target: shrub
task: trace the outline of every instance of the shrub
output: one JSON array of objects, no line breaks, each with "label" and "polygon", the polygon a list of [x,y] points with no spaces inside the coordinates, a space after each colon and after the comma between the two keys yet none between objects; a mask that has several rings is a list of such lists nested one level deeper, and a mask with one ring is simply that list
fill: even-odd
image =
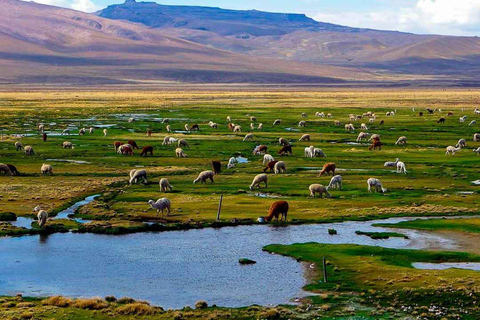
[{"label": "shrub", "polygon": [[280,318],[280,313],[275,309],[269,309],[265,311],[260,315],[260,319],[275,320]]},{"label": "shrub", "polygon": [[107,302],[113,302],[117,301],[116,297],[114,296],[106,296],[105,299]]},{"label": "shrub", "polygon": [[72,307],[74,307],[82,309],[97,310],[102,309],[107,307],[107,303],[103,300],[99,298],[95,298],[91,299],[77,299],[73,301]]},{"label": "shrub", "polygon": [[208,307],[208,305],[206,301],[198,301],[197,303],[196,301],[195,308],[198,309],[204,309]]},{"label": "shrub", "polygon": [[61,307],[66,307],[70,306],[73,302],[73,300],[72,299],[60,296],[53,296],[42,301],[42,304],[47,305]]},{"label": "shrub", "polygon": [[123,297],[117,300],[118,305],[119,304],[128,304],[136,302],[133,298],[127,297]]},{"label": "shrub", "polygon": [[131,303],[123,305],[117,308],[117,312],[120,314],[125,315],[135,315],[140,316],[151,315],[155,315],[161,312],[163,312],[163,309],[158,307],[153,307],[146,303],[136,302],[135,303]]}]

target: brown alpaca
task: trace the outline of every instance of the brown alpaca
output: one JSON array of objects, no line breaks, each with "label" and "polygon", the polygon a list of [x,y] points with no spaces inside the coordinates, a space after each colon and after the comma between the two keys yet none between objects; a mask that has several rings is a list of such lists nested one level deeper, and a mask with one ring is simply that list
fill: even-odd
[{"label": "brown alpaca", "polygon": [[453,116],[454,115],[453,112],[448,112],[447,116],[448,115],[449,116]]},{"label": "brown alpaca", "polygon": [[319,174],[321,177],[324,174],[329,175],[330,171],[332,174],[333,177],[335,175],[336,165],[335,163],[326,163],[323,167]]},{"label": "brown alpaca", "polygon": [[287,154],[292,155],[292,146],[290,145],[286,145],[282,147],[278,152],[279,155],[285,155]]},{"label": "brown alpaca", "polygon": [[153,155],[153,147],[151,146],[145,146],[144,148],[143,146],[140,156],[147,156],[147,155],[149,152],[152,157]]},{"label": "brown alpaca", "polygon": [[279,161],[270,161],[267,165],[263,170],[265,173],[268,170],[270,170],[271,174],[272,173],[274,172],[274,168],[275,164]]},{"label": "brown alpaca", "polygon": [[253,153],[255,154],[266,153],[267,153],[268,147],[265,145],[261,145],[259,146],[255,149]]},{"label": "brown alpaca", "polygon": [[270,207],[268,214],[265,218],[267,222],[271,221],[275,217],[277,222],[278,220],[280,215],[283,217],[279,220],[285,219],[283,220],[286,221],[289,208],[288,202],[286,201],[275,201]]},{"label": "brown alpaca", "polygon": [[382,145],[379,139],[374,139],[371,146],[370,145],[369,150],[376,150],[378,148],[380,151],[381,149],[381,145]]},{"label": "brown alpaca", "polygon": [[232,131],[233,131],[233,130],[235,126],[233,123],[228,123],[228,125],[227,125],[229,130]]},{"label": "brown alpaca", "polygon": [[10,170],[13,176],[14,175],[19,175],[19,173],[17,169],[14,165],[10,164],[6,164],[7,166]]},{"label": "brown alpaca", "polygon": [[47,134],[45,133],[43,133],[42,136],[43,141],[46,142],[47,140]]},{"label": "brown alpaca", "polygon": [[439,123],[445,123],[445,118],[441,118],[436,122]]},{"label": "brown alpaca", "polygon": [[131,145],[133,149],[139,149],[139,148],[135,141],[133,140],[128,140],[127,144]]},{"label": "brown alpaca", "polygon": [[147,130],[147,134],[146,132],[147,137],[151,137],[152,135],[152,130],[148,129],[150,130]]},{"label": "brown alpaca", "polygon": [[212,169],[215,175],[220,174],[221,172],[221,162],[219,161],[212,161],[211,163]]},{"label": "brown alpaca", "polygon": [[200,131],[199,125],[198,124],[194,124],[190,127],[190,131]]},{"label": "brown alpaca", "polygon": [[123,150],[122,154],[125,155],[134,155],[134,154],[131,148],[129,147],[125,147]]},{"label": "brown alpaca", "polygon": [[119,147],[124,144],[122,143],[124,142],[116,141],[114,143],[114,147],[116,151],[118,148]]}]

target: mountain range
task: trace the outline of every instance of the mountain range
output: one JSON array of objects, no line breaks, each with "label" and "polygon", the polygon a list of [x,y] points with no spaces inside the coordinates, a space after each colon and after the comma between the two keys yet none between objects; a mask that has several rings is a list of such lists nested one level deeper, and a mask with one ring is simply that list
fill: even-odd
[{"label": "mountain range", "polygon": [[30,2],[15,0],[0,0],[0,84],[56,84],[60,85],[133,84],[197,83],[316,84],[330,85],[361,84],[378,84],[407,85],[417,83],[468,85],[480,81],[480,40],[476,37],[458,37],[434,35],[423,35],[347,27],[316,21],[302,14],[272,13],[253,10],[243,11],[206,7],[161,5],[153,2],[137,2],[129,0],[122,4],[112,5],[93,14]]}]

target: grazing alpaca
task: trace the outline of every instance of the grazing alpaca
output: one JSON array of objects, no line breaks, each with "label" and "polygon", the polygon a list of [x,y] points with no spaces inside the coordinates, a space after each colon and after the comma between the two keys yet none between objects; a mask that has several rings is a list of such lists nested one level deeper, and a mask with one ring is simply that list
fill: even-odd
[{"label": "grazing alpaca", "polygon": [[200,131],[199,125],[198,124],[194,124],[190,127],[190,131]]},{"label": "grazing alpaca", "polygon": [[263,172],[267,172],[267,170],[271,172],[272,173],[274,172],[274,168],[277,162],[278,164],[278,161],[270,161],[267,165],[263,170]]},{"label": "grazing alpaca", "polygon": [[369,178],[367,181],[368,188],[368,192],[371,192],[371,188],[374,187],[376,192],[382,191],[380,192],[384,193],[388,190],[384,188],[383,188],[382,184],[379,179],[373,178]]},{"label": "grazing alpaca", "polygon": [[184,152],[182,148],[176,148],[175,153],[176,153],[176,157],[179,158],[184,158],[188,156],[184,153]]},{"label": "grazing alpaca", "polygon": [[230,169],[235,167],[236,165],[236,163],[238,163],[237,159],[234,157],[230,157],[230,158],[227,165],[227,169]]},{"label": "grazing alpaca", "polygon": [[131,155],[133,156],[134,154],[132,149],[128,146],[124,148],[123,147],[122,154],[125,155]]},{"label": "grazing alpaca", "polygon": [[444,124],[446,120],[446,119],[442,117],[443,118],[441,118],[436,122],[439,123]]},{"label": "grazing alpaca", "polygon": [[43,142],[46,142],[47,140],[47,135],[48,134],[44,133],[43,132],[42,137]]},{"label": "grazing alpaca", "polygon": [[159,182],[160,191],[163,192],[167,192],[167,189],[171,191],[173,190],[173,186],[169,183],[168,179],[164,178],[162,178]]},{"label": "grazing alpaca", "polygon": [[114,144],[114,145],[115,150],[119,150],[117,149],[125,143],[119,141],[115,141]]},{"label": "grazing alpaca", "polygon": [[26,155],[35,155],[35,153],[33,147],[29,146],[25,146],[24,151]]},{"label": "grazing alpaca", "polygon": [[213,178],[215,173],[212,171],[202,171],[198,176],[193,182],[193,184],[197,184],[195,183],[200,182],[203,184],[205,184],[207,179],[210,179],[211,182],[214,183],[214,178]]},{"label": "grazing alpaca", "polygon": [[140,155],[141,156],[147,156],[149,152],[152,157],[153,155],[153,147],[151,146],[147,146],[143,147],[141,152]]},{"label": "grazing alpaca", "polygon": [[255,176],[253,180],[251,185],[249,186],[250,190],[254,190],[252,189],[256,187],[260,188],[260,183],[264,183],[266,189],[268,186],[268,177],[265,173],[263,174],[259,174]]},{"label": "grazing alpaca", "polygon": [[15,166],[11,164],[6,164],[6,165],[10,170],[10,172],[13,173],[11,174],[15,176],[19,175],[19,172]]},{"label": "grazing alpaca", "polygon": [[162,216],[163,216],[164,210],[167,209],[167,215],[169,215],[171,211],[171,203],[169,199],[165,198],[161,198],[160,200],[159,198],[156,202],[152,200],[149,200],[148,203],[152,208],[157,210],[157,216],[159,215],[160,211],[162,212]]},{"label": "grazing alpaca", "polygon": [[38,211],[37,215],[37,219],[39,227],[41,227],[41,228],[45,225],[48,218],[48,214],[45,210],[41,210],[39,206],[36,206],[33,210],[33,212],[37,212]]},{"label": "grazing alpaca", "polygon": [[319,174],[319,176],[322,176],[324,174],[328,175],[331,171],[333,177],[335,175],[336,165],[335,163],[326,163],[323,167]]},{"label": "grazing alpaca", "polygon": [[265,154],[267,153],[268,147],[265,145],[259,145],[261,146],[257,146],[253,151],[253,153],[254,155]]},{"label": "grazing alpaca", "polygon": [[242,141],[244,142],[248,140],[252,140],[253,142],[253,135],[252,133],[248,133],[248,135],[247,133]]},{"label": "grazing alpaca", "polygon": [[286,201],[276,201],[270,206],[268,214],[265,218],[265,221],[269,222],[270,221],[274,218],[275,218],[277,222],[281,214],[281,219],[279,220],[283,220],[286,221],[289,208],[288,202]]},{"label": "grazing alpaca", "polygon": [[331,197],[331,194],[328,192],[328,188],[327,188],[320,184],[313,184],[309,186],[310,196],[311,197],[315,198],[315,194],[318,194],[321,199],[325,193],[326,197]]},{"label": "grazing alpaca", "polygon": [[385,121],[384,120],[380,120],[382,121],[378,124],[381,126],[385,124]]},{"label": "grazing alpaca", "polygon": [[280,138],[279,139],[279,144],[283,146],[289,146],[290,144],[288,140],[282,137]]},{"label": "grazing alpaca", "polygon": [[372,144],[369,148],[369,150],[376,150],[378,148],[380,151],[381,149],[381,145],[382,145],[379,139],[375,139],[372,143]]},{"label": "grazing alpaca", "polygon": [[463,148],[467,147],[466,146],[466,140],[462,138],[463,139],[459,139],[458,144],[457,142],[456,147]]},{"label": "grazing alpaca", "polygon": [[48,174],[53,175],[53,169],[51,165],[46,164],[42,164],[41,169],[41,171],[42,175],[46,175]]},{"label": "grazing alpaca", "polygon": [[[15,141],[15,145],[16,151],[19,151],[24,149],[23,144],[21,142],[17,141],[16,143]],[[474,136],[474,140],[475,142],[475,138]]]},{"label": "grazing alpaca", "polygon": [[133,140],[128,140],[127,143],[128,144],[133,148],[131,149],[139,149],[139,148],[135,141]]},{"label": "grazing alpaca", "polygon": [[148,184],[147,175],[147,171],[143,169],[140,170],[136,169],[132,169],[134,170],[131,170],[129,175],[130,175],[129,183],[130,185],[133,183],[138,183],[141,178],[145,184]]},{"label": "grazing alpaca", "polygon": [[329,184],[326,188],[327,190],[332,189],[337,189],[341,190],[342,188],[342,178],[340,175],[336,175],[332,177]]},{"label": "grazing alpaca", "polygon": [[451,154],[453,157],[455,154],[455,153],[461,150],[461,147],[456,148],[452,146],[448,146],[446,149],[446,151],[445,155]]},{"label": "grazing alpaca", "polygon": [[398,162],[399,162],[399,157],[398,159],[397,157],[395,162],[388,162],[388,161],[384,163],[384,167],[396,167]]},{"label": "grazing alpaca", "polygon": [[274,166],[274,172],[275,174],[284,173],[286,172],[286,166],[285,162],[281,161],[278,161]]},{"label": "grazing alpaca", "polygon": [[221,172],[221,162],[219,161],[212,161],[211,163],[212,169],[215,175],[220,174]]},{"label": "grazing alpaca", "polygon": [[399,161],[397,164],[397,173],[402,173],[407,174],[407,172],[406,167],[404,162]]},{"label": "grazing alpaca", "polygon": [[9,175],[13,176],[14,175],[10,168],[7,164],[0,163],[0,173],[2,173],[2,171],[5,175]]},{"label": "grazing alpaca", "polygon": [[310,138],[310,134],[304,134],[304,136],[303,134],[299,140],[300,141],[310,141],[311,137]]},{"label": "grazing alpaca", "polygon": [[282,147],[278,152],[279,155],[292,155],[292,146],[290,145],[286,145]]},{"label": "grazing alpaca", "polygon": [[406,145],[407,141],[407,140],[406,136],[403,136],[399,137],[395,144],[396,145]]}]

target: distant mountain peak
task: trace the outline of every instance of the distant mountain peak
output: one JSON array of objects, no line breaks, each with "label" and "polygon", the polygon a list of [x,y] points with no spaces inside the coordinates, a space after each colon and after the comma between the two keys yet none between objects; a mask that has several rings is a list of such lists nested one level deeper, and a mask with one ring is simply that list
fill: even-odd
[{"label": "distant mountain peak", "polygon": [[132,3],[136,3],[136,0],[126,0],[125,3],[125,4]]}]

